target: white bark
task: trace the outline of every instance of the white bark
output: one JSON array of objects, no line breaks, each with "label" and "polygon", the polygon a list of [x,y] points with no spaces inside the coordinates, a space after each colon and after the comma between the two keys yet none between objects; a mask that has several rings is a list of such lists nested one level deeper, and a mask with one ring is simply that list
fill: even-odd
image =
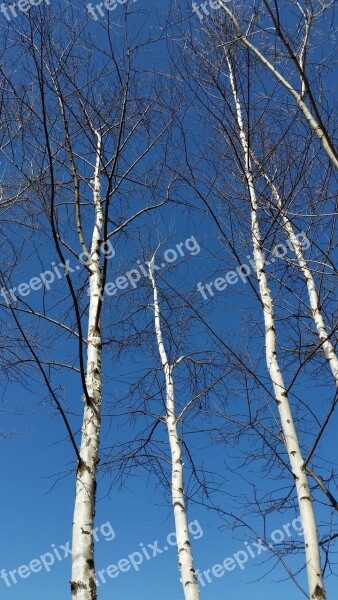
[{"label": "white bark", "polygon": [[312,316],[314,321],[319,339],[336,384],[338,387],[338,359],[328,333],[327,328],[320,310],[320,303],[314,279],[311,271],[303,254],[302,245],[298,240],[291,223],[283,206],[282,201],[277,188],[264,172],[263,176],[267,182],[274,196],[278,210],[282,217],[284,229],[295,253],[300,269],[305,279],[307,287]]},{"label": "white bark", "polygon": [[196,579],[189,534],[187,517],[184,496],[183,469],[182,452],[178,434],[175,404],[173,374],[173,365],[169,364],[164,344],[162,333],[160,315],[160,309],[157,288],[153,272],[153,259],[149,265],[149,277],[153,288],[154,308],[154,317],[155,329],[160,357],[165,379],[166,391],[166,421],[170,446],[172,465],[172,501],[173,505],[180,571],[185,600],[200,600],[200,595],[199,587]]},{"label": "white bark", "polygon": [[88,335],[86,383],[90,403],[84,398],[85,403],[80,454],[80,461],[77,472],[72,544],[72,577],[71,586],[72,596],[77,600],[97,600],[94,560],[94,549],[93,536],[95,509],[96,479],[97,466],[99,459],[99,444],[101,415],[102,377],[101,363],[102,343],[100,328],[100,324],[97,320],[98,309],[101,292],[100,248],[103,228],[103,215],[101,201],[100,171],[101,149],[101,139],[100,134],[96,132],[97,136],[96,159],[94,178],[94,196],[95,224],[93,229],[89,268],[90,272],[89,277],[90,296],[89,303]]},{"label": "white bark", "polygon": [[289,92],[295,99],[299,108],[303,114],[313,132],[318,136],[323,148],[334,165],[338,168],[338,158],[330,139],[327,136],[326,132],[317,121],[304,101],[301,94],[294,88],[262,53],[250,42],[242,31],[240,26],[233,12],[226,6],[222,0],[217,0],[219,4],[224,11],[230,18],[235,28],[238,37],[257,57],[269,70],[274,76]]},{"label": "white bark", "polygon": [[260,293],[263,307],[265,329],[266,361],[269,374],[272,383],[280,417],[284,440],[296,488],[300,514],[304,530],[304,540],[309,596],[311,600],[325,600],[326,596],[323,581],[316,524],[308,481],[300,448],[286,389],[277,358],[277,345],[273,301],[267,280],[258,215],[258,205],[251,167],[249,145],[243,122],[241,106],[231,63],[227,56],[231,86],[236,107],[237,121],[242,149],[245,163],[245,174],[250,196],[251,206],[251,219],[254,256]]}]

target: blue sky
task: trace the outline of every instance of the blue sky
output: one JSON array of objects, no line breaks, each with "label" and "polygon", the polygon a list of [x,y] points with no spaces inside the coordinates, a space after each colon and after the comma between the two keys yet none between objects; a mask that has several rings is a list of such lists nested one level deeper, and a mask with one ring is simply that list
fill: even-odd
[{"label": "blue sky", "polygon": [[[27,388],[11,382],[3,389],[1,409],[2,420],[1,431],[9,435],[0,442],[2,470],[0,568],[9,573],[48,553],[45,560],[54,561],[48,572],[44,569],[25,578],[17,577],[19,583],[8,586],[0,579],[0,600],[24,600],[28,598],[57,600],[69,596],[70,558],[59,560],[49,554],[65,545],[70,541],[74,494],[74,458],[60,418],[52,406],[46,391],[40,383],[31,382]],[[114,598],[121,600],[171,600],[182,597],[175,548],[169,546],[167,537],[174,529],[170,500],[157,479],[141,469],[134,472],[124,485],[111,487],[109,474],[100,472],[96,521],[97,528],[96,558],[97,572],[145,549],[151,553],[156,540],[160,549],[168,548],[149,560],[144,558],[138,572],[133,568],[99,584],[99,600]],[[272,562],[266,562],[271,553],[264,552],[258,557],[257,538],[245,530],[232,531],[215,512],[191,501],[188,506],[195,565],[202,573],[236,554],[239,563],[245,551],[249,557],[242,570],[238,564],[220,577],[211,574],[212,583],[207,582],[208,575],[203,575],[202,600],[223,600],[226,596],[239,600],[248,595],[254,600],[273,595],[274,600],[302,596],[281,566],[269,573]],[[237,266],[235,260],[224,253],[212,222],[207,220],[198,199],[185,189],[182,197],[195,203],[196,213],[177,207],[164,210],[158,218],[151,218],[146,225],[152,244],[156,239],[155,227],[160,227],[167,240],[164,247],[171,248],[193,234],[202,249],[196,257],[186,255],[177,268],[163,275],[162,289],[168,291],[173,284],[180,293],[191,292],[199,281],[209,281]],[[240,470],[240,456],[250,448],[250,440],[241,442],[237,455],[226,447],[226,442],[211,446],[203,435],[196,444],[191,434],[191,445],[195,448],[199,463],[224,479],[215,501],[219,507],[243,510],[244,474],[253,482],[256,476],[261,490],[273,489],[275,478],[260,479],[259,470],[249,467],[247,474]],[[250,315],[257,315],[257,307],[245,284],[238,282],[235,286],[217,294],[212,301],[204,303],[199,296],[201,311],[219,336],[231,344]],[[121,382],[128,372],[135,369],[135,378],[152,362],[144,353],[144,348],[138,348],[132,355],[122,356],[118,364],[110,354],[105,363],[107,379],[114,368],[113,381],[106,381],[105,400],[122,397],[127,387]],[[46,270],[55,258],[53,252],[46,249],[43,234],[38,239],[39,259],[30,241],[26,242],[24,261],[14,276],[14,283],[26,280],[40,272],[42,264]],[[136,246],[130,247],[118,239],[115,258],[109,263],[109,276],[113,281],[135,265],[135,260],[142,257]],[[66,373],[61,383],[65,403],[73,413],[71,421],[79,441],[80,386],[76,376]],[[324,415],[324,404],[333,392],[330,386],[315,387],[305,372],[294,391],[301,394]],[[282,513],[273,513],[267,522],[267,535],[289,525],[290,536],[285,535],[286,541],[303,539],[290,524],[299,515],[290,508]],[[128,421],[115,432],[108,417],[103,424],[103,447],[107,447],[115,441],[128,440],[134,431]],[[150,15],[145,21],[152,32],[156,31],[163,4],[139,0],[134,9],[148,10]],[[194,323],[193,332],[187,342],[199,350],[213,347],[205,330]],[[72,355],[74,347],[64,336],[48,349],[59,358]],[[264,373],[262,338],[249,341],[260,376]],[[147,60],[157,66],[166,61],[165,44],[157,44],[158,57],[148,56]],[[336,440],[334,421],[329,429],[325,451],[327,459]],[[334,577],[327,581],[328,598],[338,600]],[[113,298],[110,305],[111,310],[129,299],[129,292]],[[193,137],[198,135],[200,126],[190,114],[187,119]],[[56,282],[49,297],[54,301],[63,290],[63,282]],[[235,408],[241,383],[231,389],[231,406]],[[294,570],[302,564],[298,555],[287,560]],[[248,521],[261,532],[261,521],[248,514]],[[38,291],[31,301],[37,308],[43,300]],[[99,36],[100,25],[92,22],[89,30]],[[247,239],[241,248],[244,257],[251,242]],[[183,395],[184,384],[178,383],[179,395]],[[306,588],[304,574],[300,574],[299,581]],[[319,519],[327,514],[318,509]],[[248,544],[256,556],[249,556]],[[216,402],[220,399],[211,397],[210,401]],[[145,293],[142,288],[137,299]]]},{"label": "blue sky", "polygon": [[[47,480],[51,473],[60,471],[65,461],[64,446],[50,446],[55,437],[55,424],[40,415],[35,418],[22,421],[25,431],[19,437],[1,444],[3,489],[1,496],[1,528],[2,534],[0,566],[9,572],[50,551],[53,543],[57,547],[64,546],[70,538],[74,481],[72,476],[62,480],[50,492],[51,482]],[[105,534],[98,533],[99,541],[96,545],[97,571],[138,551],[140,542],[146,546],[158,540],[160,549],[165,548],[167,535],[173,531],[173,521],[169,505],[158,489],[143,476],[133,480],[120,492],[113,490],[110,498],[101,498],[108,482],[101,482],[96,522],[99,527],[109,521],[116,536],[112,541],[105,541],[112,536],[109,525],[104,530]],[[99,588],[100,597],[105,600],[116,596],[124,600],[154,600],[160,597],[167,600],[180,597],[181,593],[178,576],[176,551],[174,547],[139,566],[141,570],[122,573]],[[221,600],[227,595],[239,600],[248,592],[253,599],[272,595],[277,600],[301,597],[294,584],[287,581],[275,584],[286,577],[280,568],[256,583],[269,568],[269,563],[262,567],[260,559],[252,558],[242,571],[237,567],[201,589],[204,600]],[[192,530],[198,538],[202,528],[203,536],[192,541],[196,567],[204,571],[243,549],[246,536],[242,532],[242,542],[235,538],[230,531],[218,531],[219,520],[209,511],[190,505],[188,522],[197,521]],[[54,563],[49,573],[43,571],[31,574],[28,579],[18,579],[18,583],[8,588],[3,581],[0,582],[1,598],[12,600],[25,600],[32,597],[42,600],[46,593],[51,600],[56,600],[69,594],[70,558]],[[275,528],[281,528],[289,521],[286,517],[276,515],[273,521]],[[335,582],[328,583],[328,598],[335,598]],[[293,529],[294,539],[301,539]]]}]

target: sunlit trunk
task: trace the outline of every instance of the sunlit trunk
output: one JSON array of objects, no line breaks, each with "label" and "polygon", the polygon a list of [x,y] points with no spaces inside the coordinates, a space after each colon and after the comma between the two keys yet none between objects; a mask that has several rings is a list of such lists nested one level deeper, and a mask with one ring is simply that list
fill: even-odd
[{"label": "sunlit trunk", "polygon": [[89,310],[86,383],[88,398],[83,397],[85,402],[80,453],[80,461],[77,472],[72,544],[72,573],[71,590],[73,598],[77,600],[96,600],[97,596],[94,560],[94,544],[93,535],[95,511],[96,476],[99,457],[99,447],[101,412],[102,384],[102,371],[101,367],[102,343],[100,328],[100,323],[97,319],[101,288],[100,248],[102,237],[103,217],[100,193],[100,174],[101,140],[98,133],[96,165],[94,180],[94,194],[95,224],[93,230],[89,267]]},{"label": "sunlit trunk", "polygon": [[245,166],[245,175],[250,197],[251,207],[251,221],[254,256],[264,318],[265,331],[266,361],[268,371],[273,386],[275,399],[278,409],[286,447],[297,493],[300,514],[304,530],[304,540],[309,596],[311,600],[325,600],[326,596],[323,581],[316,524],[310,490],[289,401],[286,389],[277,356],[277,344],[274,311],[272,295],[268,286],[259,221],[258,206],[254,181],[251,170],[250,152],[249,145],[243,122],[241,106],[238,94],[232,66],[229,57],[227,57],[231,86],[236,108],[237,121]]},{"label": "sunlit trunk", "polygon": [[183,470],[182,451],[177,428],[175,405],[173,374],[173,367],[169,364],[164,344],[161,327],[160,308],[156,283],[153,273],[152,261],[149,266],[149,277],[153,288],[154,306],[154,317],[155,329],[160,357],[165,379],[166,391],[166,422],[168,433],[171,454],[172,468],[172,499],[176,531],[179,565],[185,600],[199,600],[200,596],[199,587],[196,579],[191,546],[189,536],[188,524],[184,496]]},{"label": "sunlit trunk", "polygon": [[304,256],[302,245],[294,231],[292,224],[289,219],[286,212],[283,208],[282,200],[276,187],[266,174],[263,174],[275,198],[277,207],[282,218],[284,228],[290,243],[296,256],[300,270],[305,278],[311,311],[319,339],[336,384],[338,386],[338,359],[328,333],[321,311],[319,299],[313,275]]}]

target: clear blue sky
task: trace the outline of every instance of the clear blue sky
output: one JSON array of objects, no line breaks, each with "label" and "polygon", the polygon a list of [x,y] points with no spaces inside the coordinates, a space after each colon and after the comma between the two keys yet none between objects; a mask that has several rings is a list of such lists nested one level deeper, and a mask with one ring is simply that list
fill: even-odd
[{"label": "clear blue sky", "polygon": [[[70,540],[74,483],[72,476],[62,480],[48,493],[51,484],[47,479],[51,473],[60,472],[65,464],[64,445],[51,446],[57,436],[55,420],[48,423],[48,415],[42,412],[38,417],[22,420],[21,436],[0,444],[3,486],[1,496],[1,536],[0,567],[9,571],[17,568],[50,551],[53,543],[57,548]],[[117,536],[111,541],[105,541],[112,536],[109,525],[104,529],[105,535],[98,532],[99,541],[96,546],[97,569],[102,569],[139,550],[140,542],[146,546],[158,540],[161,550],[166,544],[167,535],[173,531],[173,520],[169,506],[162,497],[160,489],[154,490],[154,485],[142,477],[132,480],[122,492],[112,491],[111,498],[99,498],[108,485],[101,482],[96,518],[97,526],[109,522]],[[99,588],[100,599],[116,598],[123,600],[173,600],[181,597],[175,547],[141,564],[139,572],[131,571],[122,573]],[[238,567],[202,588],[202,599],[207,600],[223,600],[226,596],[239,600],[248,593],[254,600],[272,595],[275,600],[302,597],[292,582],[275,583],[286,576],[279,568],[259,582],[255,582],[270,566],[260,567],[260,559],[250,559],[242,572]],[[192,541],[196,567],[204,571],[244,548],[243,543],[234,537],[230,531],[218,532],[219,521],[210,512],[191,506],[189,512],[189,522],[197,519],[204,536]],[[18,583],[9,588],[0,580],[0,599],[12,600],[43,599],[47,593],[50,600],[58,600],[69,596],[70,562],[69,558],[53,564],[49,573],[43,571],[31,574],[28,579],[18,579]],[[328,598],[336,600],[334,580],[328,586]],[[282,528],[288,521],[283,517],[274,519],[275,528]],[[199,538],[200,529],[195,524],[193,530]],[[302,539],[294,532],[294,539]]]},{"label": "clear blue sky", "polygon": [[[74,494],[74,473],[70,472],[73,458],[69,443],[65,441],[63,426],[58,415],[54,414],[44,389],[33,384],[27,392],[15,384],[10,384],[3,393],[2,432],[12,432],[10,438],[0,441],[1,464],[2,468],[0,565],[7,573],[57,549],[63,557],[61,546],[70,541]],[[96,556],[97,572],[145,548],[149,553],[156,540],[160,549],[169,548],[150,560],[144,559],[137,572],[133,568],[99,585],[99,600],[177,600],[182,597],[178,571],[176,549],[168,545],[167,536],[175,529],[169,500],[156,481],[141,470],[122,489],[110,488],[108,475],[99,480],[96,524],[98,528],[105,524],[105,528],[97,533]],[[250,557],[242,570],[237,566],[219,578],[212,574],[212,583],[203,576],[202,600],[240,600],[248,596],[253,600],[272,597],[276,600],[301,598],[301,594],[280,567],[268,574],[271,564],[262,562],[271,554],[264,553],[260,556]],[[204,571],[245,550],[246,540],[255,549],[245,531],[235,532],[222,527],[222,520],[213,512],[191,503],[189,507],[189,521],[193,522],[192,541],[196,569]],[[53,562],[48,573],[44,569],[25,578],[17,577],[18,583],[7,586],[4,580],[0,580],[0,600],[41,600],[48,596],[49,600],[69,598],[70,558],[59,560],[49,554],[44,560]],[[188,217],[176,214],[177,224],[173,228],[170,239],[175,243],[195,234],[202,247],[198,260],[191,259],[190,283],[195,283],[217,267],[211,253],[216,248],[213,225],[202,224],[203,217],[190,221]],[[252,306],[252,300],[234,290],[222,296],[225,300],[211,315],[213,325],[219,317],[218,332],[224,332],[222,318],[231,310],[232,319],[224,325],[228,338],[236,335],[241,311]],[[68,376],[62,381],[67,400],[74,411],[80,411],[79,388],[73,377]],[[216,469],[221,469],[225,455],[222,446],[201,449],[201,455]],[[291,511],[286,515],[274,515],[269,521],[269,533],[290,523],[298,515]],[[157,26],[156,12],[164,5],[150,1],[138,0],[134,7],[153,10],[153,18],[148,22],[153,28]],[[236,505],[236,494],[243,490],[239,472],[230,481],[228,472],[228,488]],[[322,391],[307,389],[307,400],[314,403],[330,394],[326,388]],[[332,577],[327,584],[328,600],[338,600]],[[24,273],[30,277],[36,273],[37,263],[32,259]],[[329,437],[333,446],[336,441],[336,432],[332,424]],[[302,540],[294,528],[289,539]],[[45,255],[46,266],[55,257]],[[118,257],[120,275],[124,257]],[[127,371],[132,359],[122,368]],[[96,24],[92,22],[92,31],[96,31]],[[116,277],[113,264],[111,273]],[[293,566],[300,563],[294,558]],[[299,384],[306,385],[305,378]],[[299,580],[306,586],[301,575]]]}]

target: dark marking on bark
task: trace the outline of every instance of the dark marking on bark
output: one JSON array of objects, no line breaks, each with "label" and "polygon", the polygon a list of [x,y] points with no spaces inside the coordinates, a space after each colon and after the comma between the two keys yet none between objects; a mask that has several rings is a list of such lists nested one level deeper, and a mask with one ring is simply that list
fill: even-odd
[{"label": "dark marking on bark", "polygon": [[89,337],[101,337],[101,333],[100,329],[98,325],[91,327],[89,334]]},{"label": "dark marking on bark", "polygon": [[77,471],[79,475],[83,475],[84,472],[87,471],[90,473],[91,472],[90,469],[80,457],[80,460],[78,466]]},{"label": "dark marking on bark", "polygon": [[73,596],[76,596],[79,590],[84,589],[86,589],[86,587],[84,583],[80,581],[76,582],[75,581],[71,581],[71,592]]},{"label": "dark marking on bark", "polygon": [[326,600],[326,596],[324,591],[322,587],[317,584],[313,595],[310,597],[314,600]]},{"label": "dark marking on bark", "polygon": [[97,591],[95,579],[91,578],[89,580],[89,585],[91,596],[91,600],[96,600],[97,598]]}]

